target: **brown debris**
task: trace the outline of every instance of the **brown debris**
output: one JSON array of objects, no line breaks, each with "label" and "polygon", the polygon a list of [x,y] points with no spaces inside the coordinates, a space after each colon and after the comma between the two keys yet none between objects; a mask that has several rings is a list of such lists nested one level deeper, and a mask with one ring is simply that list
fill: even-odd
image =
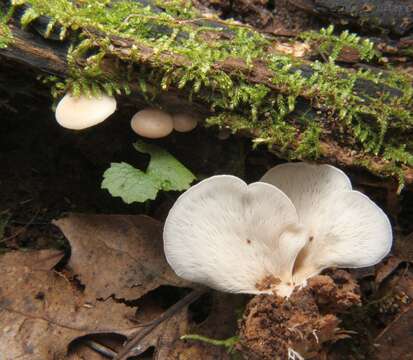
[{"label": "brown debris", "polygon": [[376,294],[376,302],[379,306],[379,311],[381,314],[380,320],[387,324],[391,323],[397,316],[410,308],[413,303],[413,273],[409,268],[408,264],[400,267],[387,278],[384,280]]},{"label": "brown debris", "polygon": [[202,12],[208,13],[213,9],[215,13],[222,17],[229,17],[250,25],[259,30],[277,35],[288,36],[293,36],[303,31],[309,30],[314,27],[314,17],[305,12],[291,6],[287,0],[279,0],[275,1],[270,5],[268,0],[195,0],[194,3]]},{"label": "brown debris", "polygon": [[291,42],[276,42],[272,43],[268,49],[269,52],[279,53],[284,54],[291,55],[297,58],[303,58],[309,55],[310,55],[312,50],[310,46],[306,43],[295,41],[297,42],[293,42],[289,41]]},{"label": "brown debris", "polygon": [[309,358],[322,352],[324,343],[334,341],[342,337],[338,327],[340,320],[335,316],[334,311],[343,311],[351,306],[360,303],[359,288],[349,274],[343,271],[337,271],[330,276],[317,276],[309,280],[308,286],[302,289],[296,289],[289,298],[282,298],[276,295],[260,295],[256,297],[248,304],[240,325],[240,350],[247,355],[249,359],[271,360],[276,359],[288,359],[288,351],[295,351],[305,358]]},{"label": "brown debris", "polygon": [[267,290],[268,290],[277,285],[281,283],[281,280],[272,275],[267,275],[266,277],[256,284],[255,283],[255,288],[260,291]]},{"label": "brown debris", "polygon": [[329,273],[329,275],[318,275],[308,280],[308,286],[311,290],[318,306],[323,312],[340,313],[345,311],[353,305],[360,305],[361,303],[359,286],[349,273],[343,270],[337,270]]},{"label": "brown debris", "polygon": [[182,286],[189,284],[178,278],[170,268],[163,255],[162,228],[160,223],[153,219],[142,215],[98,215],[72,214],[55,222],[70,242],[71,248],[71,255],[68,267],[75,273],[82,284],[86,286],[85,294],[92,302],[96,299],[105,299],[113,295],[119,299],[133,300],[139,297],[163,284]]},{"label": "brown debris", "polygon": [[248,305],[240,327],[240,350],[247,355],[249,359],[273,360],[277,358],[282,359],[288,359],[288,349],[292,349],[304,357],[316,354],[321,350],[322,342],[334,339],[339,321],[334,315],[323,316],[319,312],[316,304],[309,290],[302,290],[294,293],[287,301],[276,295],[260,295],[254,298]]}]

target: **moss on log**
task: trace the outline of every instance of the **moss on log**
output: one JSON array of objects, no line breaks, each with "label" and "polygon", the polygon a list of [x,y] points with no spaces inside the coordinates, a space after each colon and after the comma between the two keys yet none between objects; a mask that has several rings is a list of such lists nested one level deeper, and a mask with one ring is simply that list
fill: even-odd
[{"label": "moss on log", "polygon": [[[191,106],[206,115],[206,125],[216,125],[251,137],[255,144],[266,144],[269,150],[286,159],[312,160],[365,168],[382,177],[397,177],[401,183],[413,184],[413,141],[413,92],[409,76],[400,71],[378,69],[374,66],[381,56],[370,42],[347,32],[337,36],[331,28],[318,33],[305,33],[294,39],[265,35],[241,23],[205,17],[187,1],[177,0],[155,3],[145,6],[135,1],[83,1],[75,4],[70,1],[20,0],[14,7],[14,18],[8,20],[8,28],[0,27],[0,38],[10,31],[13,36],[6,47],[0,50],[0,57],[24,63],[52,76],[48,79],[53,85],[53,96],[59,96],[68,90],[74,93],[118,93],[119,97],[137,96],[166,107],[172,102]],[[350,49],[355,62],[370,62],[369,68],[340,66],[339,59]]]}]

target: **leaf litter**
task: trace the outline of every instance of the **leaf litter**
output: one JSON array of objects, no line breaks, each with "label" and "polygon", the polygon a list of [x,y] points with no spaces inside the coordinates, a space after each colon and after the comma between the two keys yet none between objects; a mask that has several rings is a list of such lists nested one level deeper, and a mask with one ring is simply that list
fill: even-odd
[{"label": "leaf litter", "polygon": [[141,215],[92,215],[73,214],[54,222],[61,230],[70,243],[71,249],[71,256],[67,265],[77,276],[78,280],[85,286],[84,294],[89,300],[100,299],[106,299],[112,296],[118,299],[131,300],[139,298],[148,292],[162,285],[188,286],[189,283],[177,277],[169,267],[163,254],[162,227],[159,222],[147,216]]},{"label": "leaf litter", "polygon": [[[158,221],[145,215],[100,215],[70,214],[54,222],[61,230],[70,243],[70,257],[58,250],[12,251],[0,257],[0,353],[5,354],[5,359],[38,359],[101,360],[118,354],[119,359],[126,359],[132,356],[144,359],[231,359],[226,348],[213,346],[205,342],[179,339],[186,334],[194,334],[213,339],[227,339],[237,334],[240,325],[241,344],[235,348],[244,354],[257,351],[262,357],[266,350],[257,350],[254,341],[261,344],[260,336],[254,340],[260,317],[268,318],[274,306],[287,309],[289,304],[280,300],[259,302],[257,298],[251,301],[247,309],[257,313],[257,319],[249,324],[241,315],[249,297],[211,292],[197,300],[205,309],[205,296],[212,298],[207,314],[199,321],[195,303],[188,302],[170,312],[181,301],[192,294],[189,290],[194,285],[176,277],[165,260],[162,247],[162,224]],[[408,263],[395,257],[391,257],[359,280],[373,279],[376,287],[375,294],[379,319],[385,326],[372,331],[377,350],[372,358],[382,359],[381,354],[389,354],[390,359],[409,359],[412,341],[406,341],[410,335],[413,280]],[[320,338],[323,329],[331,329],[330,341],[345,341],[352,332],[337,331],[338,319],[327,314],[340,313],[358,300],[357,286],[345,272],[328,272],[311,285],[313,294],[317,293],[326,315],[308,314],[320,327]],[[184,296],[181,300],[175,299],[166,306],[155,296],[163,287],[162,300],[177,292]],[[315,338],[309,328],[308,337],[314,350],[324,352],[314,342]],[[282,341],[282,334],[278,331],[273,334]],[[286,318],[294,319],[294,314],[285,314]],[[327,301],[334,298],[330,306]],[[331,321],[324,324],[326,317]]]},{"label": "leaf litter", "polygon": [[1,257],[0,266],[1,281],[0,304],[0,323],[2,324],[0,344],[0,351],[5,360],[22,359],[38,360],[57,359],[63,359],[66,353],[68,345],[75,339],[92,333],[112,332],[127,336],[133,330],[134,324],[129,320],[134,314],[133,309],[112,299],[90,304],[75,284],[63,274],[55,271],[51,268],[37,267],[45,259],[49,259],[56,253],[52,249],[43,251],[9,252]]},{"label": "leaf litter", "polygon": [[159,304],[153,295],[164,285],[187,288],[180,290],[187,294],[191,284],[176,277],[167,264],[162,251],[161,223],[149,217],[140,215],[95,215],[71,214],[55,222],[69,241],[71,248],[69,260],[63,252],[53,249],[9,252],[0,257],[0,352],[5,360],[24,359],[30,360],[67,359],[73,360],[88,359],[92,360],[108,358],[91,348],[101,347],[110,354],[120,353],[133,338],[140,338],[139,344],[127,356],[145,355],[150,348],[155,350],[148,358],[159,359],[189,359],[194,358],[227,359],[226,349],[213,347],[202,343],[179,340],[182,335],[192,332],[197,332],[212,337],[229,336],[235,332],[236,322],[234,310],[234,296],[214,293],[214,302],[205,320],[198,324],[193,321],[192,311],[188,310],[189,302],[162,318],[171,309]]}]

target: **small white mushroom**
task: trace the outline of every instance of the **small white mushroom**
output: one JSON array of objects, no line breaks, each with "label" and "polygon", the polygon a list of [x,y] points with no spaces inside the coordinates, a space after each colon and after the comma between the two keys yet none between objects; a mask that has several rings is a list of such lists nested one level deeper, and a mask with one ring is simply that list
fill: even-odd
[{"label": "small white mushroom", "polygon": [[[348,267],[352,268],[370,266],[379,262],[390,250],[392,242],[392,232],[390,223],[384,212],[365,195],[352,189],[350,181],[341,170],[327,165],[311,165],[303,163],[279,165],[265,174],[261,182],[248,185],[236,177],[225,175],[211,177],[194,186],[179,197],[167,217],[164,229],[164,247],[167,260],[178,275],[188,280],[201,283],[222,291],[257,294],[274,291],[281,296],[289,296],[296,286],[304,285],[307,279],[319,273],[327,267]],[[265,279],[273,279],[272,288],[262,288]]]},{"label": "small white mushroom", "polygon": [[172,115],[173,121],[173,126],[176,131],[181,132],[189,132],[193,130],[197,125],[198,124],[198,120],[195,116],[185,113],[180,113]]},{"label": "small white mushroom", "polygon": [[170,134],[173,130],[173,119],[169,114],[158,109],[151,108],[147,108],[138,112],[132,117],[131,122],[131,126],[134,132],[141,136],[154,139],[159,138],[165,137]]},{"label": "small white mushroom", "polygon": [[85,96],[74,97],[68,92],[59,102],[56,108],[55,116],[57,121],[62,127],[74,130],[81,130],[98,124],[102,122],[115,112],[116,108],[116,102],[115,98],[106,95],[102,95],[99,97],[90,98]]}]

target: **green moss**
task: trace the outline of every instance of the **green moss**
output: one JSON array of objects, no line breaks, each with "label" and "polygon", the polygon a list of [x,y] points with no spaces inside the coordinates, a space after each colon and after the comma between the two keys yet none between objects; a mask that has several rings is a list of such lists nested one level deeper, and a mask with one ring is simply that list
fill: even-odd
[{"label": "green moss", "polygon": [[[394,70],[379,73],[363,70],[355,71],[338,66],[335,61],[343,49],[350,47],[356,49],[362,59],[369,61],[379,56],[370,41],[361,39],[356,35],[345,32],[338,36],[334,35],[331,27],[318,33],[303,33],[301,38],[316,44],[325,61],[317,61],[309,64],[282,54],[276,54],[265,51],[272,41],[266,36],[238,23],[216,19],[214,23],[202,17],[189,1],[175,0],[154,2],[164,11],[132,1],[87,0],[74,5],[70,0],[15,0],[14,5],[29,4],[21,20],[26,27],[40,15],[50,16],[49,30],[58,25],[61,29],[61,37],[70,36],[75,45],[67,55],[71,74],[63,81],[53,77],[46,80],[55,83],[53,93],[55,97],[68,90],[76,94],[84,93],[92,95],[103,91],[110,94],[130,93],[129,84],[135,83],[145,97],[156,102],[156,95],[172,87],[182,89],[190,98],[208,104],[214,113],[206,122],[234,131],[247,130],[254,135],[253,144],[265,144],[278,151],[280,156],[292,159],[316,159],[322,155],[319,142],[327,134],[333,133],[338,144],[354,150],[359,154],[369,154],[387,160],[398,169],[404,164],[410,166],[410,156],[395,156],[389,149],[403,148],[404,153],[412,156],[413,143],[404,135],[413,129],[413,92],[410,78]],[[255,61],[265,64],[269,73],[267,83],[254,84],[250,77]],[[243,62],[245,70],[228,72],[221,65],[234,59]],[[300,103],[316,110],[319,121],[301,114],[298,108]],[[128,45],[120,49],[113,42],[112,37],[126,40]],[[104,63],[114,58],[118,61],[112,61],[109,72]],[[373,169],[367,161],[363,166]]]},{"label": "green moss", "polygon": [[11,32],[7,24],[9,20],[12,13],[12,9],[5,13],[3,13],[0,8],[0,49],[6,48],[13,41],[13,37]]},{"label": "green moss", "polygon": [[335,60],[337,59],[343,50],[351,49],[357,52],[361,60],[370,61],[376,58],[380,57],[380,52],[374,49],[374,44],[368,39],[362,40],[358,35],[345,30],[338,36],[334,36],[334,26],[330,25],[328,28],[324,28],[317,32],[313,31],[305,32],[300,35],[301,39],[309,41],[315,44],[318,51],[321,56]]}]

